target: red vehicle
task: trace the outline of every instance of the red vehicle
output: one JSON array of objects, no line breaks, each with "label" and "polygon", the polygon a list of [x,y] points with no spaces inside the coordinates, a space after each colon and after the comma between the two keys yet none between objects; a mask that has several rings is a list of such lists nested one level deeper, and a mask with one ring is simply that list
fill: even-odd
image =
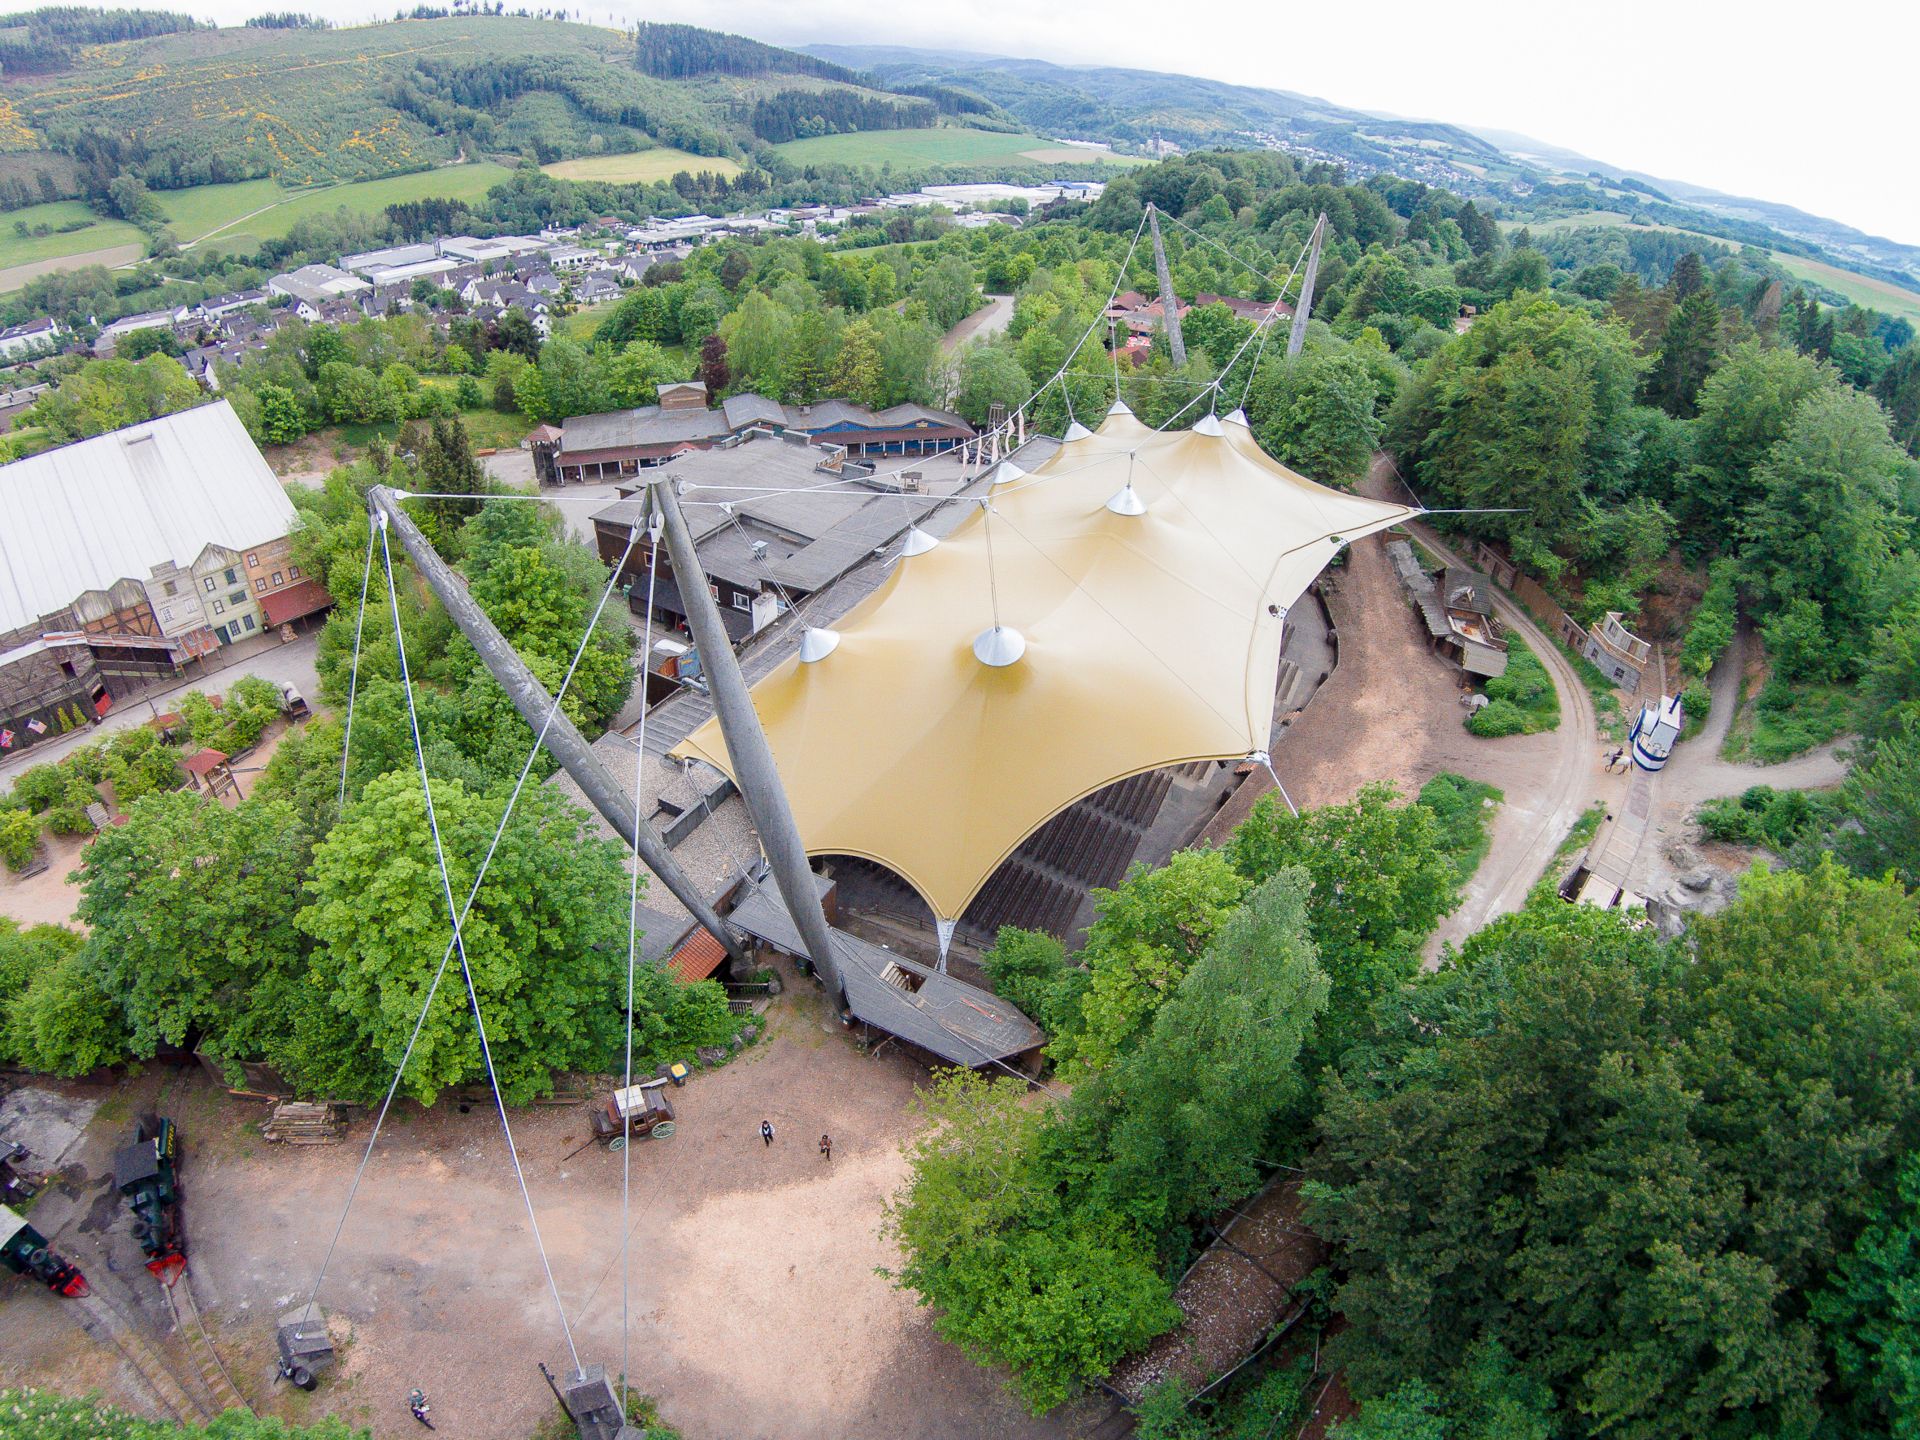
[{"label": "red vehicle", "polygon": [[70,1298],[80,1298],[90,1294],[90,1286],[78,1268],[50,1248],[44,1237],[8,1207],[0,1206],[0,1260],[16,1273],[31,1276],[39,1280],[55,1293]]}]

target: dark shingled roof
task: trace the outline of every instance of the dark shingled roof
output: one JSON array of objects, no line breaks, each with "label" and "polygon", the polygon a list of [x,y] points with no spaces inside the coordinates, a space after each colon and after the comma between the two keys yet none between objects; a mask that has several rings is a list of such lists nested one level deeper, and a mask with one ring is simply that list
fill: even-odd
[{"label": "dark shingled roof", "polygon": [[[975,1068],[1021,1054],[1042,1044],[1046,1035],[1016,1007],[997,996],[838,929],[832,930],[849,1009],[862,1023],[895,1036],[951,1064]],[[728,920],[732,925],[788,954],[806,958],[808,952],[788,911],[769,879],[747,887]],[[919,983],[912,991],[883,978],[891,970]]]}]

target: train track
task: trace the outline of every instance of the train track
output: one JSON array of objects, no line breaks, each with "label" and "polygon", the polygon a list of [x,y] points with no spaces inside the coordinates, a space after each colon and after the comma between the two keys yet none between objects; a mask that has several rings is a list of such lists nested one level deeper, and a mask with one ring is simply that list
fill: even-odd
[{"label": "train track", "polygon": [[175,1285],[161,1287],[175,1322],[176,1333],[182,1336],[202,1385],[217,1407],[217,1413],[237,1408],[252,1414],[252,1408],[234,1383],[204,1323],[192,1288],[190,1273],[183,1271]]},{"label": "train track", "polygon": [[134,1324],[97,1288],[92,1294],[75,1300],[82,1328],[97,1339],[106,1338],[118,1349],[162,1408],[183,1424],[203,1423],[214,1418],[214,1411],[183,1384]]}]

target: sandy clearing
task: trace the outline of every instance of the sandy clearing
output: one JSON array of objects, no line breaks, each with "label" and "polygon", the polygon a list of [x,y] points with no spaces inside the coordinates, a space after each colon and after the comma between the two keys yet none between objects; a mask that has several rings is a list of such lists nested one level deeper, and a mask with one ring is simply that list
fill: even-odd
[{"label": "sandy clearing", "polygon": [[141,258],[146,252],[141,244],[127,244],[45,259],[0,270],[0,293],[7,293],[22,288],[31,281],[46,275],[66,272],[97,265],[113,268],[129,264]]}]

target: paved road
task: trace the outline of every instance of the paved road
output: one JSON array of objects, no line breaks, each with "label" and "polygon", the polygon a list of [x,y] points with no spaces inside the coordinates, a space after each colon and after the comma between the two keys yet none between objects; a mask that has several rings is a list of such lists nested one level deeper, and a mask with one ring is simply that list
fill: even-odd
[{"label": "paved road", "polygon": [[[1439,925],[1427,948],[1429,966],[1436,964],[1443,943],[1458,943],[1499,915],[1519,910],[1580,814],[1610,791],[1601,763],[1595,714],[1589,692],[1554,643],[1512,600],[1496,590],[1493,603],[1500,622],[1526,639],[1553,679],[1561,709],[1557,754],[1548,784],[1537,794],[1519,794],[1508,788],[1506,802],[1496,811],[1488,855],[1465,888],[1461,905]],[[1380,498],[1405,498],[1389,460],[1378,455],[1363,490]],[[1429,527],[1416,521],[1409,527],[1423,546],[1448,564],[1472,567]]]},{"label": "paved road", "polygon": [[987,304],[964,319],[947,332],[942,341],[942,350],[950,354],[970,339],[988,337],[1006,330],[1012,318],[1014,300],[1012,296],[989,296]]},{"label": "paved road", "polygon": [[[210,693],[227,691],[245,675],[254,674],[275,682],[290,681],[317,707],[318,680],[316,670],[318,629],[283,646],[270,636],[261,636],[215,653],[217,658],[231,658],[225,667],[190,676],[162,690],[154,690],[118,705],[97,725],[36,745],[31,750],[0,760],[0,795],[10,790],[16,776],[32,765],[56,760],[111,733],[139,725],[166,709],[168,700],[196,688]],[[245,652],[228,657],[228,649]]]}]

